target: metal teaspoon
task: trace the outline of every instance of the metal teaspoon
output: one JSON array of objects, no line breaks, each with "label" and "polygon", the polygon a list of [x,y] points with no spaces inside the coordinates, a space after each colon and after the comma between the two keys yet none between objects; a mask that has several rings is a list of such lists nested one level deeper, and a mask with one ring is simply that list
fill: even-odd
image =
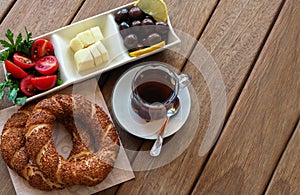
[{"label": "metal teaspoon", "polygon": [[172,108],[168,110],[163,124],[159,131],[158,136],[155,142],[150,151],[150,155],[153,156],[158,156],[160,154],[163,143],[163,136],[165,129],[166,126],[170,118],[171,117],[175,115],[178,111],[180,106],[179,105],[179,100],[176,96],[176,102]]}]

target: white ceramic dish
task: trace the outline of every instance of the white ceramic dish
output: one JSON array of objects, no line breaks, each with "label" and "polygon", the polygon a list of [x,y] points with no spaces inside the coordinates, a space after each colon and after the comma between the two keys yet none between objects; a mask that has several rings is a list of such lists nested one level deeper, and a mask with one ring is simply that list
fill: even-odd
[{"label": "white ceramic dish", "polygon": [[[168,23],[170,30],[168,37],[168,43],[163,47],[138,57],[130,57],[127,50],[123,44],[123,40],[119,32],[118,24],[114,20],[114,13],[119,9],[132,6],[135,2],[128,4],[111,10],[64,27],[40,36],[34,39],[45,38],[52,42],[55,51],[55,55],[59,61],[61,78],[63,80],[63,84],[52,89],[29,98],[26,101],[30,101],[64,88],[72,84],[83,81],[101,74],[102,73],[118,67],[125,64],[148,56],[159,52],[180,43],[180,40],[174,31],[168,18]],[[69,46],[70,40],[78,33],[95,26],[99,26],[100,27],[104,37],[103,43],[108,51],[109,57],[109,61],[99,67],[83,72],[77,72],[74,57],[74,53]]]},{"label": "white ceramic dish", "polygon": [[[146,139],[156,139],[158,131],[163,123],[163,119],[149,122],[147,122],[141,118],[132,110],[130,101],[131,91],[131,83],[133,78],[135,74],[142,66],[137,66],[130,69],[121,76],[115,86],[112,96],[112,103],[113,113],[119,124],[128,132],[138,137]],[[166,127],[165,132],[163,137],[167,137],[177,132],[184,124],[188,118],[191,106],[191,101],[189,91],[187,87],[180,91],[178,96],[180,101],[181,106],[178,112],[175,116],[171,117]]]}]

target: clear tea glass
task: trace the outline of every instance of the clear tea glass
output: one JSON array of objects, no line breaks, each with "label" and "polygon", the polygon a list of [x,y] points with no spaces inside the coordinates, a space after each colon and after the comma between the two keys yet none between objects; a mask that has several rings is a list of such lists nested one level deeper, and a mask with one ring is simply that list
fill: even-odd
[{"label": "clear tea glass", "polygon": [[133,79],[131,86],[132,93],[131,100],[131,106],[134,112],[147,121],[155,120],[160,119],[166,117],[166,112],[170,109],[179,107],[179,103],[178,94],[181,89],[189,85],[191,81],[191,77],[186,74],[177,74],[170,68],[166,65],[160,62],[146,62],[148,63],[143,63],[140,70],[138,70]]}]

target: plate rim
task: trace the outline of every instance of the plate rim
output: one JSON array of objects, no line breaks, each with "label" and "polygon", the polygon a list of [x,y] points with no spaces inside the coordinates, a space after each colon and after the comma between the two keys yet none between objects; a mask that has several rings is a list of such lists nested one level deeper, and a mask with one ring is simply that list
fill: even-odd
[{"label": "plate rim", "polygon": [[[135,136],[139,138],[142,138],[148,140],[155,140],[157,137],[157,135],[155,134],[147,136],[141,135],[138,134],[132,131],[128,130],[128,127],[125,127],[124,125],[117,116],[116,111],[115,101],[114,99],[116,91],[121,82],[124,78],[124,77],[128,76],[129,73],[135,69],[140,68],[147,65],[140,65],[144,63],[142,63],[134,66],[125,71],[118,79],[113,89],[112,94],[111,100],[112,106],[112,113],[118,124],[123,129],[130,134]],[[187,96],[188,102],[188,106],[184,119],[179,126],[179,127],[174,130],[168,131],[163,135],[164,138],[168,137],[174,134],[182,128],[182,127],[186,122],[189,116],[191,108],[191,98],[190,93],[188,87],[185,88],[181,90],[185,90]],[[177,114],[178,114],[183,111],[181,107],[180,109]],[[125,97],[127,101],[128,98],[129,97]],[[171,123],[172,119],[172,117],[170,120]]]}]

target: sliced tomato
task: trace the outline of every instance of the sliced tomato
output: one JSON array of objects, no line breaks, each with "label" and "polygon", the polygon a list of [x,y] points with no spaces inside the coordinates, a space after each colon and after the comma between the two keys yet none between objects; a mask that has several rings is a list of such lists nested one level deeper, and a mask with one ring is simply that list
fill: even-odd
[{"label": "sliced tomato", "polygon": [[40,73],[44,75],[50,75],[54,73],[55,73],[58,68],[58,62],[56,57],[54,56],[45,56],[36,62],[35,69]]},{"label": "sliced tomato", "polygon": [[14,78],[21,79],[25,78],[28,74],[23,70],[12,62],[8,60],[6,60],[5,63],[5,67],[8,73],[9,72]]},{"label": "sliced tomato", "polygon": [[36,94],[37,93],[37,89],[34,86],[31,81],[32,77],[33,78],[35,77],[32,75],[28,75],[28,76],[22,79],[20,83],[20,88],[23,93],[28,96],[32,96]]},{"label": "sliced tomato", "polygon": [[52,55],[54,55],[54,49],[53,44],[49,41],[45,39],[42,38],[40,39],[35,40],[31,48],[31,58],[35,61],[39,60],[40,59],[45,56]]},{"label": "sliced tomato", "polygon": [[45,76],[35,77],[31,78],[31,82],[35,88],[37,88],[39,90],[43,91],[48,90],[54,87],[56,83],[57,79],[57,75],[47,75],[49,76]]},{"label": "sliced tomato", "polygon": [[26,57],[20,53],[16,52],[15,54],[14,52],[13,59],[14,63],[18,66],[24,69],[28,69],[34,66],[35,64],[32,60]]}]

